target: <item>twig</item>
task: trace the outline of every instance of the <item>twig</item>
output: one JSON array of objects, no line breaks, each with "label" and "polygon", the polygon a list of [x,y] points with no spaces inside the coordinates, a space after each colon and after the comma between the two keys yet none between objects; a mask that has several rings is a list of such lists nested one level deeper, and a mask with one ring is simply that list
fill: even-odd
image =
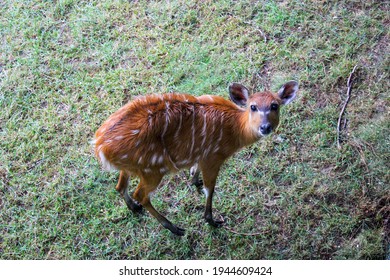
[{"label": "twig", "polygon": [[[229,227],[225,226],[222,228],[224,228],[230,232],[238,235],[249,236],[255,236],[265,234],[270,231],[267,230],[267,231],[252,233],[246,233],[238,232]],[[221,215],[221,218],[222,222],[226,222],[225,221]]]},{"label": "twig", "polygon": [[235,234],[246,236],[254,236],[266,234],[268,231],[259,232],[255,233],[244,233],[238,232],[234,230],[233,229],[228,227],[223,227],[230,232],[234,233]]},{"label": "twig", "polygon": [[338,149],[341,149],[340,136],[341,131],[340,130],[341,122],[344,112],[349,101],[352,88],[352,78],[358,65],[355,65],[352,71],[349,76],[347,83],[347,97],[345,101],[339,116],[337,127],[337,145]]}]

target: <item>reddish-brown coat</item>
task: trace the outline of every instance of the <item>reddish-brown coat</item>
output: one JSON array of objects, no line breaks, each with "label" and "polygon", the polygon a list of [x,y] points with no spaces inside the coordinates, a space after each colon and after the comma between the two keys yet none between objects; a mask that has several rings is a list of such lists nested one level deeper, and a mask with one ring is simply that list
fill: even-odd
[{"label": "reddish-brown coat", "polygon": [[197,98],[186,94],[167,94],[163,95],[152,95],[136,99],[124,106],[112,115],[108,119],[97,131],[95,135],[95,155],[102,160],[100,152],[104,154],[105,159],[114,167],[119,170],[126,170],[137,175],[141,172],[154,173],[149,170],[156,170],[162,173],[192,166],[193,164],[214,154],[222,158],[227,158],[239,148],[256,140],[253,134],[247,129],[246,112],[233,103],[220,97],[214,96]]}]

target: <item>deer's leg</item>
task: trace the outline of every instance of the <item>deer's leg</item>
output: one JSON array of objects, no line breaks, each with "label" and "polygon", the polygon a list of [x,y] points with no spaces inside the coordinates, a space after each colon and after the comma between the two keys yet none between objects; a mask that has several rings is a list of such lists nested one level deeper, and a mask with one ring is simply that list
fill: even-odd
[{"label": "deer's leg", "polygon": [[146,176],[141,176],[139,184],[133,195],[134,199],[141,203],[142,206],[150,212],[161,224],[161,225],[169,230],[173,233],[180,236],[184,235],[184,229],[178,227],[173,224],[156,210],[151,203],[150,199],[150,195],[158,186],[162,178],[162,175],[158,173],[159,174],[149,174]]},{"label": "deer's leg", "polygon": [[123,197],[128,208],[130,210],[134,213],[139,213],[142,209],[142,205],[141,205],[132,199],[128,193],[128,184],[129,176],[126,172],[122,170],[120,173],[119,179],[117,185],[116,184],[116,189],[121,195]]},{"label": "deer's leg", "polygon": [[221,164],[218,164],[217,161],[213,161],[214,164],[211,168],[210,166],[205,164],[201,165],[202,175],[203,173],[204,190],[206,197],[206,205],[205,212],[204,216],[206,220],[211,226],[218,227],[222,226],[223,222],[223,221],[213,219],[212,210],[212,200],[217,178]]},{"label": "deer's leg", "polygon": [[198,168],[198,164],[195,164],[190,170],[190,176],[192,176],[191,185],[194,185],[196,187],[198,192],[201,193],[203,184],[203,181],[199,178],[200,174],[200,170]]}]

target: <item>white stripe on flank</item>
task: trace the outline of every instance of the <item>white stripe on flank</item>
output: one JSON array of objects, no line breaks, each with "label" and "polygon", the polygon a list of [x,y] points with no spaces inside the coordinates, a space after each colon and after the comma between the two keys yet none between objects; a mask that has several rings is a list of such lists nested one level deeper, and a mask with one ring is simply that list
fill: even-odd
[{"label": "white stripe on flank", "polygon": [[169,119],[165,118],[165,122],[164,129],[161,135],[161,139],[163,139],[166,132],[167,132],[168,128],[168,120]]},{"label": "white stripe on flank", "polygon": [[189,156],[192,157],[195,141],[195,105],[193,105],[193,109],[192,124],[192,138],[190,152]]},{"label": "white stripe on flank", "polygon": [[166,173],[168,170],[169,169],[165,167],[161,167],[163,168],[160,168],[160,173]]},{"label": "white stripe on flank", "polygon": [[219,136],[217,140],[216,146],[219,147],[219,145],[222,139],[223,135],[223,124],[224,116],[225,115],[221,114],[221,123],[220,132]]},{"label": "white stripe on flank", "polygon": [[179,126],[178,127],[175,133],[175,137],[174,135],[175,140],[178,140],[179,135],[182,124],[182,115],[180,114]]},{"label": "white stripe on flank", "polygon": [[180,166],[186,165],[190,163],[192,163],[188,160],[183,160],[179,162],[176,163]]},{"label": "white stripe on flank", "polygon": [[207,157],[207,156],[210,152],[212,148],[211,144],[210,146],[207,147],[204,151],[203,157]]},{"label": "white stripe on flank", "polygon": [[152,156],[151,163],[153,165],[155,165],[157,162],[158,156],[159,155],[155,154]]},{"label": "white stripe on flank", "polygon": [[[213,147],[218,143],[213,142],[215,130],[216,129],[216,125],[214,119],[211,119],[212,123],[213,123],[212,128],[210,135],[210,143],[208,143],[208,146]],[[215,151],[215,149],[219,149],[219,148],[217,145],[214,149]]]},{"label": "white stripe on flank", "polygon": [[202,146],[202,148],[206,140],[207,124],[207,118],[206,113],[203,109],[202,111],[203,115],[203,124],[202,131],[201,135],[203,136]]},{"label": "white stripe on flank", "polygon": [[202,114],[203,112],[203,124],[201,136],[203,136],[202,145],[201,143],[201,148],[203,148],[206,141],[207,135],[206,133],[208,132],[206,130],[207,128],[206,113],[203,109]]},{"label": "white stripe on flank", "polygon": [[162,140],[167,130],[169,123],[169,114],[167,109],[166,111],[164,128],[161,136],[161,138]]}]

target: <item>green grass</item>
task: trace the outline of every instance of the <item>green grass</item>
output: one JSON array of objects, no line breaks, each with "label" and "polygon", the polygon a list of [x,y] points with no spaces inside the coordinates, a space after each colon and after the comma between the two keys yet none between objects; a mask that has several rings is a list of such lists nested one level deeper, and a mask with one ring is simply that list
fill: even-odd
[{"label": "green grass", "polygon": [[[383,1],[124,1],[65,1],[3,1],[0,10],[0,259],[381,259],[390,258],[389,97],[389,6]],[[187,229],[185,237],[176,238],[148,214],[136,216],[129,212],[114,188],[118,174],[103,172],[94,157],[89,142],[97,128],[111,113],[136,96],[150,93],[183,92],[195,95],[212,94],[228,97],[226,88],[231,81],[241,82],[254,91],[277,88],[291,78],[300,82],[299,98],[283,110],[280,128],[275,134],[241,151],[228,161],[219,175],[214,203],[214,215],[225,219],[225,228],[211,229],[203,220],[205,198],[191,186],[187,170],[167,177],[153,198],[153,204],[173,222]],[[357,64],[351,99],[346,110],[347,125],[342,134],[342,150],[337,150],[337,121],[346,93],[346,84],[350,71]]]}]

